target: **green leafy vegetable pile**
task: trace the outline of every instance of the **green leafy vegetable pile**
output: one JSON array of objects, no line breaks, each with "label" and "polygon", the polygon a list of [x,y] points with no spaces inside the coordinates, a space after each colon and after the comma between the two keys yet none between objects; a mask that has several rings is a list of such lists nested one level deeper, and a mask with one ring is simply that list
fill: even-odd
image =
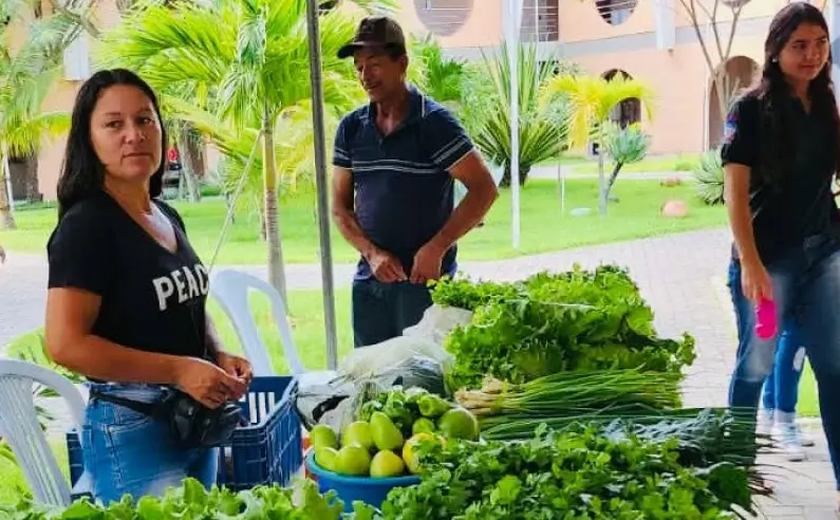
[{"label": "green leafy vegetable pile", "polygon": [[[752,510],[751,472],[711,447],[706,452],[698,443],[713,441],[705,438],[691,440],[688,435],[673,435],[680,430],[672,425],[637,427],[613,423],[608,432],[598,425],[576,426],[564,432],[550,432],[543,426],[531,440],[516,442],[452,442],[442,446],[436,443],[423,444],[419,452],[424,470],[421,485],[392,490],[381,509],[385,520],[481,520],[502,517],[507,520],[594,519],[639,520],[643,519],[678,520],[704,520],[734,518]],[[723,414],[710,412],[695,418],[694,429],[721,430],[726,423]]]},{"label": "green leafy vegetable pile", "polygon": [[318,493],[317,484],[309,480],[301,481],[298,489],[262,486],[236,493],[223,488],[214,488],[208,492],[196,479],[186,479],[181,487],[169,489],[163,498],[149,496],[140,498],[135,505],[130,496],[125,496],[121,501],[105,507],[84,498],[75,502],[67,508],[37,504],[28,499],[21,499],[17,505],[0,505],[0,520],[226,520],[282,519],[287,520],[372,520],[376,517],[374,509],[359,502],[354,503],[354,513],[348,514],[343,513],[343,504],[332,491],[324,496]]},{"label": "green leafy vegetable pile", "polygon": [[561,371],[644,368],[649,371],[680,373],[683,367],[695,360],[694,339],[686,333],[680,340],[659,338],[653,326],[653,313],[626,269],[613,265],[602,265],[593,270],[585,270],[576,265],[573,270],[557,274],[541,273],[516,283],[471,282],[464,279],[444,280],[434,285],[433,300],[437,305],[460,307],[474,312],[472,322],[465,327],[458,327],[449,334],[445,346],[456,358],[446,374],[451,389],[476,388],[487,374],[510,383],[521,383]]}]

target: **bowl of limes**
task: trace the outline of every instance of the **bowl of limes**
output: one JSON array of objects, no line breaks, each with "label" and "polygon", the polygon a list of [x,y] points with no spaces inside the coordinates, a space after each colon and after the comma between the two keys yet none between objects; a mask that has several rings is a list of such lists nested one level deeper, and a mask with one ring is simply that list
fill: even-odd
[{"label": "bowl of limes", "polygon": [[371,506],[379,508],[392,488],[419,484],[418,465],[415,450],[419,443],[432,440],[443,441],[442,437],[429,433],[420,433],[405,440],[402,433],[384,413],[374,411],[369,421],[356,421],[343,428],[340,439],[328,425],[316,425],[310,432],[311,448],[305,459],[306,467],[318,484],[322,493],[333,490],[344,503],[346,512],[352,511],[353,501],[362,501]]}]

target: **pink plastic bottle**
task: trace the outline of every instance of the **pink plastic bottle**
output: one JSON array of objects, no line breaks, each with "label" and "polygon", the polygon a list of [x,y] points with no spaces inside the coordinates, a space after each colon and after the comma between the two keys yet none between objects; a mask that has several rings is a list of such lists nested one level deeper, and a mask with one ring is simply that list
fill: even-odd
[{"label": "pink plastic bottle", "polygon": [[763,298],[756,308],[756,322],[755,329],[757,336],[761,339],[768,339],[773,337],[777,331],[777,319],[775,302],[770,299]]}]

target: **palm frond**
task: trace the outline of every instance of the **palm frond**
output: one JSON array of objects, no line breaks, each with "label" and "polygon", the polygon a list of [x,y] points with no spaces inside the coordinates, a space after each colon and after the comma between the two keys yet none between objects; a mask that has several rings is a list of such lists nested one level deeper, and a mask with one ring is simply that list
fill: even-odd
[{"label": "palm frond", "polygon": [[572,146],[583,147],[589,142],[593,127],[604,123],[609,120],[610,114],[615,107],[624,100],[634,98],[638,99],[646,112],[648,119],[653,117],[652,101],[654,92],[644,83],[635,79],[627,79],[619,75],[610,80],[598,77],[562,75],[548,79],[542,87],[539,96],[540,102],[543,106],[560,96],[566,97],[570,106],[570,138]]},{"label": "palm frond", "polygon": [[565,139],[566,124],[563,119],[551,120],[549,110],[538,102],[539,87],[553,74],[553,68],[548,62],[538,60],[534,46],[519,45],[518,52],[519,67],[517,76],[513,78],[507,57],[508,45],[503,41],[497,53],[483,53],[483,68],[487,78],[493,86],[488,103],[482,109],[481,119],[473,138],[484,155],[495,164],[509,166],[511,157],[510,138],[511,125],[510,110],[511,83],[516,80],[519,92],[520,118],[519,122],[520,168],[526,172],[532,165],[558,156],[560,143]]}]

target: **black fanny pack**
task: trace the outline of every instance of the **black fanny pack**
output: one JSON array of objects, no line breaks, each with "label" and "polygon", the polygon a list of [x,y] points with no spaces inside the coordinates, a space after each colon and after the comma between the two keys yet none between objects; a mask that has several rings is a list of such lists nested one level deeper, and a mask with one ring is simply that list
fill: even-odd
[{"label": "black fanny pack", "polygon": [[91,392],[90,397],[128,408],[137,412],[154,418],[168,425],[171,434],[180,448],[206,448],[215,447],[229,443],[236,428],[247,424],[242,417],[240,406],[234,402],[228,402],[215,409],[209,409],[184,392],[174,389],[166,389],[163,397],[155,403],[141,402],[95,391]]}]

